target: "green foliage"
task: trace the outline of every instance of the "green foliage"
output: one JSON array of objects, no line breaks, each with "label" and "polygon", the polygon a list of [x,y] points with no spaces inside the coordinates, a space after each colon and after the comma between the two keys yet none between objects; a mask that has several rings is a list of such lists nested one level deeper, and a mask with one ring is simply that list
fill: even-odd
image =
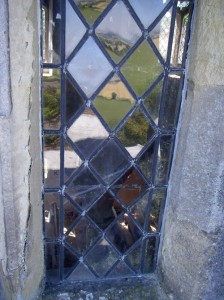
[{"label": "green foliage", "polygon": [[47,86],[44,90],[44,96],[43,94],[44,104],[44,110],[43,108],[44,116],[44,120],[49,122],[52,121],[56,121],[59,119],[60,109],[60,89],[53,86]]},{"label": "green foliage", "polygon": [[44,138],[44,143],[45,147],[47,147],[53,149],[59,149],[60,145],[60,140],[59,136],[53,135],[46,135]]}]

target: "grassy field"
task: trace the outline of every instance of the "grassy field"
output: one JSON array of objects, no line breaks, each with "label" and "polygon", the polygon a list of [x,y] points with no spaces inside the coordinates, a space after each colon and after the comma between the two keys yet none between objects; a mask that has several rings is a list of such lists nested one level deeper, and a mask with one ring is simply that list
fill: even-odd
[{"label": "grassy field", "polygon": [[80,10],[86,19],[88,23],[93,24],[103,11],[107,6],[109,2],[109,0],[99,0],[98,2],[94,3],[95,2],[89,3],[88,3],[85,1],[82,2],[84,3],[83,5],[81,1],[81,3],[78,5]]}]

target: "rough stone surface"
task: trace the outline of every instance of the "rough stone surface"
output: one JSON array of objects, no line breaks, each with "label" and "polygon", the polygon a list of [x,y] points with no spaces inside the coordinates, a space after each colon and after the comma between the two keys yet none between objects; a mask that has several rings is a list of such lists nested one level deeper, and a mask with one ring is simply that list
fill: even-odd
[{"label": "rough stone surface", "polygon": [[224,46],[223,22],[224,4],[222,0],[212,1],[198,1],[190,54],[187,97],[182,108],[182,115],[177,137],[177,141],[168,194],[165,224],[163,234],[164,239],[160,255],[160,268],[163,284],[174,299],[204,299],[208,300],[215,299],[223,299],[224,291],[224,269],[223,265],[224,255],[224,205],[223,201],[224,163],[224,128],[223,124],[224,116],[224,54],[222,50]]}]

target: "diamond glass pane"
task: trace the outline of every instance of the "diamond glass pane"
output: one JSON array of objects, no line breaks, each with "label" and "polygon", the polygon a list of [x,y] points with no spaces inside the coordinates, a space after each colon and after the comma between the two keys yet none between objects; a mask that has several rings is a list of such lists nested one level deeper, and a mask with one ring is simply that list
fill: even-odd
[{"label": "diamond glass pane", "polygon": [[155,260],[156,242],[157,238],[154,236],[149,238],[148,238],[145,243],[145,258],[143,268],[143,273],[148,273],[154,271],[155,264]]},{"label": "diamond glass pane", "polygon": [[58,193],[46,193],[44,196],[44,208],[45,224],[44,228],[45,234],[45,238],[54,239],[59,237],[59,221],[60,201],[60,194]]},{"label": "diamond glass pane", "polygon": [[141,170],[146,177],[147,179],[151,181],[152,171],[153,163],[155,148],[155,143],[154,141],[140,157],[137,161],[138,166],[140,166]]},{"label": "diamond glass pane", "polygon": [[87,0],[89,1],[83,0],[73,0],[76,4],[85,18],[86,20],[89,24],[93,24],[104,10],[108,5],[110,2],[110,0]]},{"label": "diamond glass pane", "polygon": [[103,239],[99,242],[98,242],[96,246],[90,251],[86,257],[87,261],[98,275],[98,276],[103,277],[110,269],[116,261],[118,257],[117,253],[113,250],[109,243],[104,239]]},{"label": "diamond glass pane", "polygon": [[155,20],[165,7],[170,1],[171,0],[137,0],[139,1],[133,0],[128,0],[145,28],[148,28]]},{"label": "diamond glass pane", "polygon": [[112,70],[112,67],[101,51],[92,37],[89,37],[88,39],[78,52],[73,58],[70,62],[68,66],[68,70],[73,77],[77,82],[85,94],[89,97],[95,92],[98,87],[106,78]]},{"label": "diamond glass pane", "polygon": [[67,279],[73,281],[90,280],[96,279],[95,278],[95,276],[93,274],[85,264],[81,263],[79,263],[77,267],[75,269],[69,276]]},{"label": "diamond glass pane", "polygon": [[59,264],[60,250],[60,246],[57,242],[56,244],[52,243],[46,243],[45,246],[45,257],[46,275],[46,281],[49,283],[56,283],[60,280],[59,275]]},{"label": "diamond glass pane", "polygon": [[77,264],[78,263],[78,259],[72,252],[65,247],[64,248],[64,276],[66,277],[70,274]]},{"label": "diamond glass pane", "polygon": [[[84,25],[76,13],[71,5],[68,0],[66,2],[66,25],[65,44],[65,52],[66,56],[70,55],[71,53],[80,41],[86,31],[86,29]],[[79,28],[79,30],[76,29]]]},{"label": "diamond glass pane", "polygon": [[144,226],[147,215],[147,210],[149,199],[149,193],[146,193],[142,198],[137,201],[137,203],[132,206],[130,210],[131,213],[136,222],[140,225],[143,230],[144,228]]},{"label": "diamond glass pane", "polygon": [[142,95],[162,72],[163,68],[151,47],[149,45],[147,41],[144,41],[135,51],[128,59],[121,68],[121,71],[126,78],[133,89],[138,96]]},{"label": "diamond glass pane", "polygon": [[132,157],[136,157],[138,154],[140,152],[147,142],[149,140],[153,137],[154,133],[154,131],[151,125],[143,113],[140,109],[137,109],[129,118],[121,128],[118,132],[117,135],[126,148],[126,149],[130,154]]},{"label": "diamond glass pane", "polygon": [[93,104],[98,111],[107,123],[112,129],[116,127],[128,112],[132,108],[135,103],[135,101],[124,84],[118,76],[114,76],[101,91],[96,98]]},{"label": "diamond glass pane", "polygon": [[117,145],[113,140],[110,140],[96,155],[90,162],[91,165],[102,178],[108,184],[112,183],[115,180],[123,173],[129,164],[129,162],[127,158]]},{"label": "diamond glass pane", "polygon": [[122,277],[126,277],[133,276],[134,274],[134,272],[122,261],[120,261],[113,269],[109,274],[107,277],[113,278]]},{"label": "diamond glass pane", "polygon": [[163,189],[159,190],[155,190],[152,195],[150,211],[149,220],[149,226],[148,231],[151,232],[158,232],[160,231],[160,227],[161,219],[162,209],[164,205],[164,197],[165,199],[166,191]]},{"label": "diamond glass pane", "polygon": [[140,243],[135,249],[130,252],[130,254],[128,254],[126,259],[129,264],[133,267],[136,272],[140,273],[141,267],[141,256],[142,248]]},{"label": "diamond glass pane", "polygon": [[103,187],[92,173],[87,167],[84,167],[78,174],[74,176],[69,184],[65,190],[65,191],[82,209],[86,209],[104,190]]},{"label": "diamond glass pane", "polygon": [[87,219],[83,218],[81,218],[81,219],[72,229],[72,235],[68,235],[65,240],[72,248],[80,254],[83,254],[88,248],[92,246],[99,235],[99,233]]},{"label": "diamond glass pane", "polygon": [[122,1],[118,1],[106,16],[96,29],[96,33],[101,42],[113,60],[117,63],[121,60],[128,51],[135,43],[141,35],[141,31],[132,17],[126,7]]},{"label": "diamond glass pane", "polygon": [[[64,222],[63,233],[66,234],[69,229],[74,222],[77,221],[78,217],[79,217],[79,213],[77,209],[68,199],[64,197],[63,201],[64,209]],[[73,231],[69,231],[68,235],[72,237],[74,237],[74,233]]]},{"label": "diamond glass pane", "polygon": [[74,150],[69,144],[65,142],[64,145],[64,180],[67,181],[70,176],[81,166],[82,162],[81,158],[78,155]]}]

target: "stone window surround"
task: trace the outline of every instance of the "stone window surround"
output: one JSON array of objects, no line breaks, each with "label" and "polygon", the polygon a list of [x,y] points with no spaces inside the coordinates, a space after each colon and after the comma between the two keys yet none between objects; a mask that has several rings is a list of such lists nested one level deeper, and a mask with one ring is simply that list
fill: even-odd
[{"label": "stone window surround", "polygon": [[[223,201],[224,151],[223,142],[224,130],[222,124],[224,117],[223,107],[224,83],[223,53],[224,41],[220,28],[224,9],[223,1],[219,0],[212,4],[210,0],[196,0],[194,28],[191,41],[189,64],[185,87],[187,94],[183,102],[177,137],[165,215],[166,219],[163,225],[163,235],[156,274],[170,299],[220,299],[224,293],[223,288],[224,269],[222,257],[223,239]],[[44,272],[42,230],[42,222],[40,132],[40,110],[39,28],[39,2],[32,0],[17,0],[16,7],[13,0],[5,0],[1,2],[0,13],[1,26],[0,33],[2,44],[0,51],[1,73],[5,76],[0,76],[0,221],[0,299],[34,299],[42,291],[44,284]],[[213,41],[220,31],[220,40]]]}]

